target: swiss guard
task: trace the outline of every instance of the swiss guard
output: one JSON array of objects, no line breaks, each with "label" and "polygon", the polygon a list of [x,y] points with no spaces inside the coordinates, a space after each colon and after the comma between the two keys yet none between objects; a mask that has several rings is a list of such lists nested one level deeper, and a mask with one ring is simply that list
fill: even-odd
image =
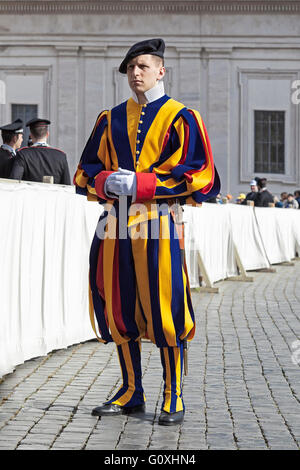
[{"label": "swiss guard", "polygon": [[122,386],[110,400],[92,410],[93,416],[144,413],[146,400],[142,384],[141,353],[141,338],[149,338],[160,350],[164,383],[162,409],[159,419],[160,425],[175,425],[183,422],[185,407],[182,394],[183,361],[186,342],[194,338],[195,322],[186,267],[182,253],[181,225],[176,219],[179,213],[177,208],[184,204],[196,205],[218,194],[220,190],[220,181],[214,165],[209,139],[200,113],[165,95],[163,80],[165,74],[164,59],[165,45],[163,39],[152,39],[133,44],[119,67],[119,72],[127,75],[132,97],[112,109],[100,113],[82,154],[74,179],[77,193],[86,195],[88,200],[101,202],[104,206],[91,247],[89,283],[90,287],[90,313],[92,325],[99,340],[104,343],[115,342],[117,349],[123,379]]}]

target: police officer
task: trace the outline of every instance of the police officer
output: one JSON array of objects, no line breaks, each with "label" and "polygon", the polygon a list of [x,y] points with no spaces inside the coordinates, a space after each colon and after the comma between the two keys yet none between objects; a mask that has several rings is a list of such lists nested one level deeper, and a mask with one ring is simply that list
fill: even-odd
[{"label": "police officer", "polygon": [[71,184],[69,171],[66,154],[60,150],[50,146],[47,142],[49,135],[48,126],[50,125],[50,121],[46,119],[34,118],[26,123],[26,126],[30,128],[30,136],[33,144],[29,147],[22,147],[17,153],[10,177],[16,179],[29,181],[42,182],[44,176],[53,176],[55,184],[63,184],[67,185]]},{"label": "police officer", "polygon": [[2,136],[3,144],[0,148],[0,178],[9,178],[16,154],[16,150],[21,147],[23,139],[23,121],[20,119],[18,119],[13,122],[9,124],[0,127]]}]

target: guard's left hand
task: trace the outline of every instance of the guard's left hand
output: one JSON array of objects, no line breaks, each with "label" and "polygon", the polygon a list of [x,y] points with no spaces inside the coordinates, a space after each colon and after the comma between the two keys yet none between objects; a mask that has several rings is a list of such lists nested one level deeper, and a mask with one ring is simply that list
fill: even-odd
[{"label": "guard's left hand", "polygon": [[112,173],[106,180],[104,189],[106,194],[110,195],[123,196],[132,196],[134,201],[136,196],[136,174],[132,171],[119,168],[117,172]]}]

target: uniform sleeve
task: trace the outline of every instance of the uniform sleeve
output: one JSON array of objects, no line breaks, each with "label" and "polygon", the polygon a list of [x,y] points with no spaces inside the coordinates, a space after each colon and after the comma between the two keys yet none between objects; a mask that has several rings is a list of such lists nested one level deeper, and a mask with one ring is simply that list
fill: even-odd
[{"label": "uniform sleeve", "polygon": [[107,176],[112,173],[107,132],[107,111],[103,111],[98,117],[92,132],[83,151],[78,167],[73,179],[73,182],[76,187],[76,193],[86,195],[88,200],[95,201],[102,201],[108,199],[104,191],[104,186]]},{"label": "uniform sleeve", "polygon": [[22,180],[24,174],[25,168],[24,160],[23,160],[21,152],[17,152],[12,168],[10,175],[10,177],[11,179]]},{"label": "uniform sleeve", "polygon": [[[220,191],[220,183],[218,175],[214,165],[212,152],[208,136],[200,114],[196,111],[183,109],[171,124],[165,136],[161,154],[157,162],[150,168],[148,173],[137,173],[137,203],[151,199],[170,198],[179,198],[185,202],[190,203],[200,203],[217,195]],[[192,200],[187,200],[190,196]]]}]

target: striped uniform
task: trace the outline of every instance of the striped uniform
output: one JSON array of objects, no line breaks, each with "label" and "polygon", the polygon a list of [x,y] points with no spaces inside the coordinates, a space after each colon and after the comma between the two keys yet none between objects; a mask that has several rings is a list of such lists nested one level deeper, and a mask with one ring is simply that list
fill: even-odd
[{"label": "striped uniform", "polygon": [[[195,323],[186,269],[181,260],[179,241],[170,206],[176,199],[182,203],[199,203],[218,194],[220,189],[219,178],[214,166],[210,145],[204,124],[198,112],[188,108],[165,95],[146,105],[137,104],[132,98],[109,111],[105,111],[100,114],[84,150],[74,178],[77,193],[86,195],[88,199],[105,204],[90,251],[90,307],[91,321],[99,340],[106,343],[112,341],[116,342],[123,378],[123,386],[113,399],[123,406],[132,406],[140,403],[144,396],[141,383],[140,360],[140,339],[146,336],[160,348],[165,381],[164,401],[163,406],[166,411],[178,411],[184,407],[181,394],[182,358],[182,339],[191,340],[194,335]],[[108,199],[104,191],[105,179],[119,167],[136,172],[137,191],[135,205],[129,196],[126,203],[125,220],[126,233],[120,234],[121,203],[118,199]],[[98,333],[94,321],[94,313],[97,319]]]}]

